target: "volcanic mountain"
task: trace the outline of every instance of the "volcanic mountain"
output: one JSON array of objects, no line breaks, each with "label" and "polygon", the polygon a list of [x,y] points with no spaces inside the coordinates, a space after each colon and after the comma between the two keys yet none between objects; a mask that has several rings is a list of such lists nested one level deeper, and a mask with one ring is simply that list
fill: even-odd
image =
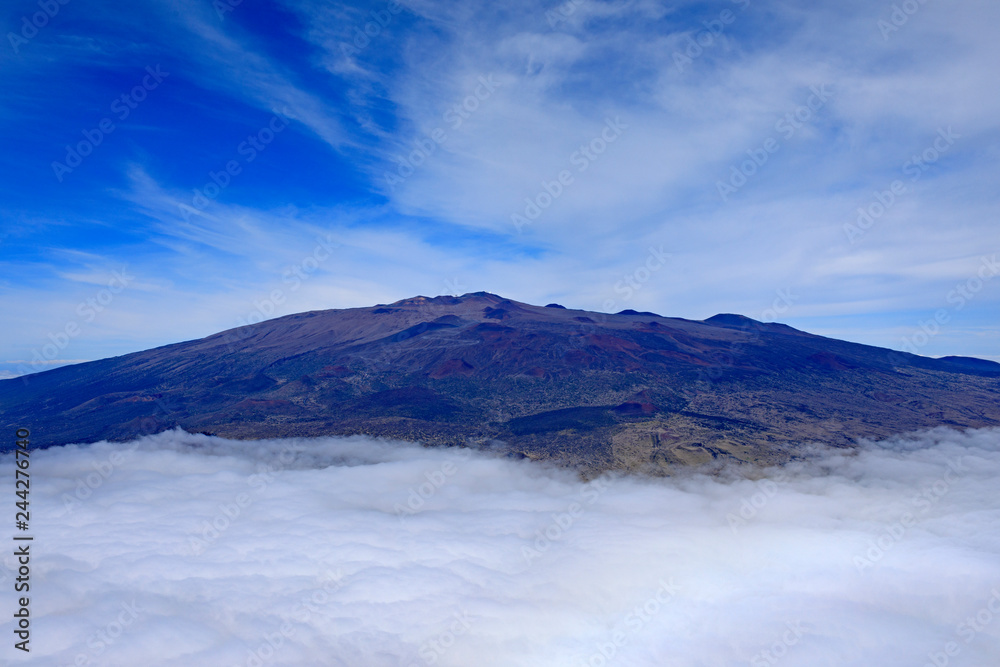
[{"label": "volcanic mountain", "polygon": [[374,307],[317,311],[286,316],[183,343],[0,381],[0,429],[31,428],[33,444],[43,445],[125,439],[176,427],[238,439],[343,434],[367,434],[436,444],[490,447],[517,456],[556,460],[592,472],[615,469],[668,472],[678,466],[717,459],[762,462],[787,461],[804,441],[847,447],[861,437],[876,438],[935,426],[970,427],[1000,426],[1000,363],[959,357],[934,359],[812,335],[778,323],[763,323],[738,315],[718,315],[699,322],[628,310],[608,314],[521,303],[482,291],[461,296],[417,297]]}]

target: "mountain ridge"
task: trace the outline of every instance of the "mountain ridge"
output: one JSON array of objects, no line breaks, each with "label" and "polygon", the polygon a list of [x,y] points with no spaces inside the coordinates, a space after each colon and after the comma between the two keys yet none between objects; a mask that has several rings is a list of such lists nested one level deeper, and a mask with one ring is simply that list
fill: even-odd
[{"label": "mountain ridge", "polygon": [[812,439],[845,447],[861,437],[878,437],[940,425],[967,427],[1000,426],[1000,363],[961,357],[934,359],[818,336],[778,323],[766,323],[731,313],[696,321],[628,310],[612,314],[522,303],[483,291],[459,296],[413,297],[371,307],[306,311],[220,332],[203,338],[0,381],[0,425],[10,428],[31,425],[34,443],[44,446],[105,439],[120,440],[175,427],[237,438],[364,434],[446,445],[490,446],[518,456],[554,460],[593,471],[612,469],[664,471],[717,459],[775,463],[794,456],[798,443]]}]

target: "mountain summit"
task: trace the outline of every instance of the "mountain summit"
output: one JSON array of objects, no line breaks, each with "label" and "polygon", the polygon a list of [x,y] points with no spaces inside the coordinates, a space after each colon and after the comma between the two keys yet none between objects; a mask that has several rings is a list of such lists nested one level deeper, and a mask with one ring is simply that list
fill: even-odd
[{"label": "mountain summit", "polygon": [[782,325],[724,313],[699,322],[630,310],[609,314],[521,303],[484,291],[459,296],[415,297],[371,307],[305,312],[142,352],[67,367],[0,382],[0,425],[9,430],[30,425],[34,442],[43,445],[125,439],[174,427],[243,439],[360,433],[440,444],[487,446],[536,459],[555,459],[593,472],[610,469],[669,471],[677,466],[719,459],[764,462],[786,461],[805,440],[846,447],[859,437],[878,437],[935,426],[974,427],[1000,426],[1000,364],[961,357],[933,359],[813,335]]}]

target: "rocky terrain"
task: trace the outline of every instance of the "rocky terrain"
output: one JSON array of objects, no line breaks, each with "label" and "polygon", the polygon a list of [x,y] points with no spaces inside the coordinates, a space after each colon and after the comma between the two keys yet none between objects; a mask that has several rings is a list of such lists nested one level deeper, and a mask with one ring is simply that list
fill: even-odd
[{"label": "rocky terrain", "polygon": [[8,431],[27,425],[37,446],[125,439],[176,427],[240,439],[361,433],[445,445],[486,447],[534,459],[553,459],[591,473],[609,469],[666,473],[683,465],[719,460],[770,462],[787,460],[803,442],[816,441],[843,448],[861,437],[874,438],[941,425],[956,427],[1000,426],[1000,363],[957,357],[932,359],[813,335],[785,326],[726,314],[695,322],[634,311],[607,314],[520,303],[482,292],[457,297],[417,297],[374,307],[300,313],[165,347],[67,367],[0,382],[0,425]]}]

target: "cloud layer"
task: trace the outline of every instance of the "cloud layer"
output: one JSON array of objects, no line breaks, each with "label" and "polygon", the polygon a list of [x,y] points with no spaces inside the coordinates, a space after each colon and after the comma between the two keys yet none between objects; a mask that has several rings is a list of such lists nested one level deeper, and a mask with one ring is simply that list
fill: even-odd
[{"label": "cloud layer", "polygon": [[[566,471],[459,449],[429,449],[359,437],[241,442],[170,432],[131,443],[57,447],[32,453],[33,570],[32,577],[33,650],[28,658],[4,646],[14,665],[191,665],[498,666],[707,665],[988,665],[1000,651],[1000,432],[943,430],[864,445],[857,451],[803,450],[803,459],[780,470],[720,470],[669,479],[605,478],[584,482]],[[10,586],[12,556],[0,571]],[[12,461],[5,456],[0,469],[12,477]],[[10,638],[13,623],[6,621],[0,631]]]}]

